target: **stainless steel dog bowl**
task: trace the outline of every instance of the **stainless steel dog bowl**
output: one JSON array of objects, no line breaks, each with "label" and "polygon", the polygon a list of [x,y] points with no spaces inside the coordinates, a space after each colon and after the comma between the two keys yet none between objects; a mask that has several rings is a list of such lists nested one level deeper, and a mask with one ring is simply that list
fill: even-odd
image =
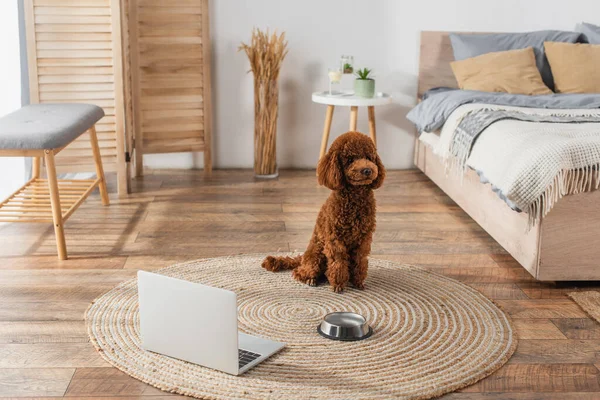
[{"label": "stainless steel dog bowl", "polygon": [[333,312],[325,316],[324,319],[317,328],[318,333],[329,339],[344,341],[353,341],[362,340],[370,337],[373,332],[371,328],[364,317],[358,314],[351,312]]}]

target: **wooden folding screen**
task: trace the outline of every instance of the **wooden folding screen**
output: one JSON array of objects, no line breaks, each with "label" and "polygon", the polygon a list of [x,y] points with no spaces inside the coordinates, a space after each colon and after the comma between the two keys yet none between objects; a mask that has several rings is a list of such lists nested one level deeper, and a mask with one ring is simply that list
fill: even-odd
[{"label": "wooden folding screen", "polygon": [[[91,103],[103,107],[106,115],[96,126],[105,171],[118,172],[118,194],[126,194],[128,190],[127,167],[125,150],[121,38],[120,0],[25,0],[26,33],[31,103],[62,102],[78,102]],[[57,157],[57,166],[60,172],[95,171],[89,137],[85,134],[64,150]]]},{"label": "wooden folding screen", "polygon": [[211,173],[211,96],[210,73],[210,48],[208,0],[126,0],[127,10],[124,20],[124,37],[128,38],[125,55],[126,76],[130,76],[131,92],[126,92],[127,103],[131,102],[134,139],[136,175],[142,175],[143,155],[151,153],[204,152],[204,172]]},{"label": "wooden folding screen", "polygon": [[[136,176],[143,173],[143,154],[203,151],[205,172],[211,173],[211,123],[210,46],[208,0],[25,0],[27,46],[31,102],[83,102],[96,104],[104,108],[106,115],[97,125],[98,134],[105,171],[118,173],[118,194],[127,194],[129,185],[129,159],[134,157]],[[57,166],[61,172],[94,171],[87,135],[83,136],[57,156]]]}]

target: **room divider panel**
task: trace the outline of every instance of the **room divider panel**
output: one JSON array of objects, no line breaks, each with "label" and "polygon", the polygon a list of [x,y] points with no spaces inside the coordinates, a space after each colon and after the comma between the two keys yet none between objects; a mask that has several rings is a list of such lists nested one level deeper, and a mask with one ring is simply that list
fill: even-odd
[{"label": "room divider panel", "polygon": [[[105,171],[117,173],[119,195],[127,194],[129,185],[124,126],[124,100],[120,0],[25,0],[24,4],[31,103],[93,103],[103,108],[106,115],[96,126],[99,144]],[[91,157],[90,139],[87,132],[57,156],[56,161],[58,172],[96,171]]]},{"label": "room divider panel", "polygon": [[125,85],[132,88],[126,92],[134,133],[135,175],[143,174],[143,155],[151,153],[204,152],[204,173],[210,173],[212,168],[211,151],[211,118],[210,45],[208,0],[125,0],[126,8],[124,23],[124,34],[129,44],[124,46],[126,76],[132,80]]},{"label": "room divider panel", "polygon": [[[208,0],[25,0],[25,13],[31,103],[70,102],[91,103],[103,107],[106,116],[96,125],[104,167],[107,172],[117,172],[119,194],[126,194],[129,190],[130,173],[129,160],[135,160],[135,176],[143,175],[143,155],[150,153],[204,152],[204,167],[206,174],[212,171],[211,146],[212,128],[209,15]],[[59,172],[66,171],[63,167],[69,165],[68,171],[95,171],[89,157],[89,138],[87,134],[62,152],[56,161]]]}]

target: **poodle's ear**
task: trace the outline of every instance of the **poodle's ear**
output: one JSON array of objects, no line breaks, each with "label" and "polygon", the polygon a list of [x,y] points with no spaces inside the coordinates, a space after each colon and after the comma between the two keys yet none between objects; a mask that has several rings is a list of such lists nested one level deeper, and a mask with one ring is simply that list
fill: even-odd
[{"label": "poodle's ear", "polygon": [[340,167],[336,150],[330,149],[319,161],[317,169],[318,183],[332,190],[341,190],[343,187],[343,173]]},{"label": "poodle's ear", "polygon": [[382,186],[384,180],[386,175],[386,171],[384,166],[378,154],[376,154],[375,163],[377,165],[378,171],[378,175],[376,179],[370,185],[372,189],[377,189]]}]

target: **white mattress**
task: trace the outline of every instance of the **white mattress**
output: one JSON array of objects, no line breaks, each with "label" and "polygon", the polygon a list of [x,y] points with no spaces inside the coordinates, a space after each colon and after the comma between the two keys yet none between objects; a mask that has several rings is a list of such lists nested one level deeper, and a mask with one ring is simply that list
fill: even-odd
[{"label": "white mattress", "polygon": [[422,142],[432,147],[432,148],[436,148],[437,144],[438,144],[440,139],[440,135],[439,132],[424,132],[420,135],[419,140]]}]

